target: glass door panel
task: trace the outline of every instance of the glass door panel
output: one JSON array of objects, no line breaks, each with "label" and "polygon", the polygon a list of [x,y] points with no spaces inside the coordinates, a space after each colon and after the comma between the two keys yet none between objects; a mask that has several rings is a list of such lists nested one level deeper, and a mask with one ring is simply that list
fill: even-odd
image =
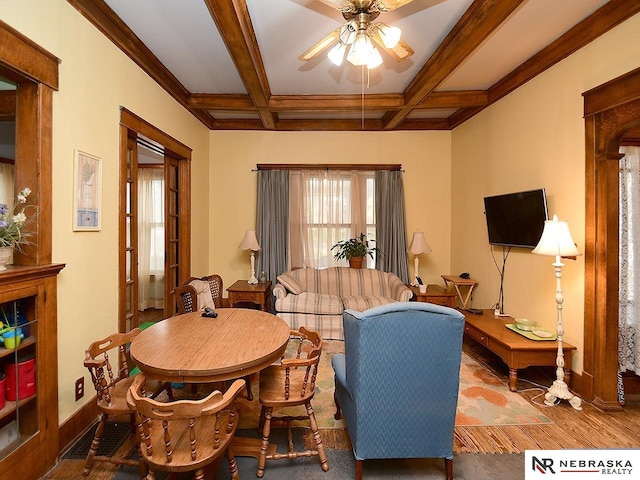
[{"label": "glass door panel", "polygon": [[21,298],[15,298],[16,292],[7,292],[0,295],[0,317],[2,319],[0,351],[0,460],[39,433],[40,424],[37,393],[38,378],[38,341],[38,313],[41,307],[38,302],[37,289],[33,288],[33,294],[23,297],[25,290],[20,292]]},{"label": "glass door panel", "polygon": [[180,192],[179,171],[180,164],[178,160],[168,155],[165,158],[165,203],[166,207],[165,212],[165,224],[167,227],[165,230],[165,245],[166,251],[165,260],[165,317],[172,316],[175,312],[175,304],[174,293],[175,287],[179,285],[179,274],[180,270],[179,251],[180,242],[179,219],[179,196]]}]

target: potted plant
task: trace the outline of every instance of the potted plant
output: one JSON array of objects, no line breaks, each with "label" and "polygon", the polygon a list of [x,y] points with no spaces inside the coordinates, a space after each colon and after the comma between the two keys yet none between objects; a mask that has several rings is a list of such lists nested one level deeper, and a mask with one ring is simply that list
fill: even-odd
[{"label": "potted plant", "polygon": [[336,250],[333,257],[337,260],[347,259],[351,268],[362,268],[364,257],[368,255],[369,257],[374,258],[374,253],[382,254],[381,250],[371,244],[376,241],[368,238],[363,232],[358,237],[338,242],[331,247],[331,251]]},{"label": "potted plant", "polygon": [[17,202],[12,210],[7,204],[0,204],[0,271],[6,270],[6,266],[12,259],[14,250],[21,251],[22,246],[30,244],[29,238],[32,234],[27,227],[35,218],[35,216],[27,217],[26,212],[26,208],[36,208],[32,205],[26,205],[28,197],[32,192],[28,187],[18,193],[17,198]]}]

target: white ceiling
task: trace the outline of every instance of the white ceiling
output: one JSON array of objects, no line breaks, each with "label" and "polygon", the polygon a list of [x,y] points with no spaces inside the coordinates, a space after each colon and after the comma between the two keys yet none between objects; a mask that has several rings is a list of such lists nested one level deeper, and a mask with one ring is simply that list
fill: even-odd
[{"label": "white ceiling", "polygon": [[[345,61],[341,67],[334,66],[326,57],[326,52],[308,62],[299,61],[298,56],[327,34],[345,22],[341,13],[318,0],[246,0],[246,5],[255,35],[271,95],[288,95],[403,94],[437,48],[471,5],[473,0],[416,0],[394,11],[382,13],[378,20],[401,28],[404,40],[416,53],[407,60],[399,62],[382,52],[384,64],[368,72]],[[243,78],[229,53],[204,0],[104,0],[108,5],[190,93],[223,94],[248,94]],[[435,88],[435,92],[487,90],[525,61],[608,2],[604,0],[528,0],[523,3]],[[236,111],[227,108],[208,110],[217,119],[258,118],[257,112]],[[413,110],[410,118],[446,118],[457,109],[440,108],[432,110]],[[293,112],[280,114],[280,118],[336,118],[336,112]],[[340,118],[360,118],[361,112],[340,112]],[[366,112],[373,117],[381,117],[385,111]]]}]

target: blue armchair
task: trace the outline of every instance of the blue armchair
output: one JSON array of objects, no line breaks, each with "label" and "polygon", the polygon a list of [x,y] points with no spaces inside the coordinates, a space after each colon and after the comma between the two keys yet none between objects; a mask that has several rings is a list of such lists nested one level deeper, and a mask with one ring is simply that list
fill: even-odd
[{"label": "blue armchair", "polygon": [[343,315],[345,342],[345,354],[334,355],[332,362],[335,378],[336,419],[344,415],[356,461],[356,478],[362,479],[362,461],[366,459],[410,458],[444,458],[447,479],[453,479],[453,440],[459,383],[464,317],[459,311],[450,308],[421,302],[400,302],[383,305],[361,312],[346,310]]}]

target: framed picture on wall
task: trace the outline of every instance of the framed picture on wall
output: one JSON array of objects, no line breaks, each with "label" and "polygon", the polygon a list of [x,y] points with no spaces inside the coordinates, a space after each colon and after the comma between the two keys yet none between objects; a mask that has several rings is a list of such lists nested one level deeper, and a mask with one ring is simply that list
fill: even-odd
[{"label": "framed picture on wall", "polygon": [[101,159],[98,157],[79,150],[74,150],[74,182],[73,205],[73,231],[99,231],[101,227],[101,181],[102,183]]}]

